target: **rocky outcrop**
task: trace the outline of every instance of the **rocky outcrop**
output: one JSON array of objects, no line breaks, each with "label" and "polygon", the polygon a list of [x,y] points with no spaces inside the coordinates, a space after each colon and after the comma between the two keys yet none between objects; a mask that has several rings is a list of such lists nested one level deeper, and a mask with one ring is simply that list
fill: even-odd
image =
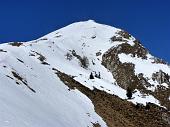
[{"label": "rocky outcrop", "polygon": [[[159,84],[155,90],[155,91],[148,90],[147,88],[151,87],[154,85],[149,83],[148,78],[144,77],[142,73],[141,73],[137,75],[135,73],[135,65],[132,63],[122,63],[119,59],[118,55],[122,53],[130,55],[133,57],[136,57],[147,60],[147,54],[149,53],[148,50],[143,47],[139,41],[135,40],[133,45],[128,44],[128,42],[123,42],[123,43],[113,47],[106,52],[102,57],[102,63],[105,67],[111,71],[114,78],[119,86],[125,89],[130,88],[133,92],[133,90],[138,89],[141,93],[146,94],[150,94],[152,95],[160,101],[161,105],[165,106],[169,111],[170,109],[170,101],[168,100],[170,96],[170,82],[169,83],[170,76],[162,71],[160,70],[159,72],[153,73],[152,78],[152,80],[158,82],[158,84]],[[124,39],[129,39],[131,36],[126,33],[121,32],[121,40]],[[153,61],[155,61],[155,63],[159,63],[164,64],[166,63],[155,57]],[[162,83],[166,83],[169,87],[167,88],[166,88],[161,85]],[[116,37],[112,37],[114,38],[111,38],[113,44],[115,39],[117,42],[120,38],[116,40]]]},{"label": "rocky outcrop", "polygon": [[154,82],[155,80],[160,84],[165,83],[170,84],[170,79],[169,81],[170,77],[170,76],[161,70],[159,72],[153,73],[152,78]]},{"label": "rocky outcrop", "polygon": [[124,53],[127,54],[132,54],[133,57],[137,56],[142,58],[143,59],[147,59],[147,55],[148,51],[141,45],[139,41],[135,40],[134,42],[134,46],[132,46],[126,42],[119,45],[117,47],[113,47],[103,55],[102,60],[102,64],[112,72],[113,76],[116,80],[117,82],[122,88],[127,89],[127,87],[131,87],[131,89],[135,89],[140,83],[138,82],[140,82],[137,76],[135,75],[134,70],[135,65],[132,63],[121,63],[121,61],[119,59],[118,54]]},{"label": "rocky outcrop", "polygon": [[[153,73],[152,78],[153,80],[158,82],[160,85],[159,84],[153,94],[160,100],[161,104],[167,107],[169,111],[170,109],[170,99],[169,101],[170,93],[170,76],[161,70],[159,72]],[[162,83],[166,84],[166,86],[160,84],[164,84]]]},{"label": "rocky outcrop", "polygon": [[[150,126],[159,127],[169,127],[168,121],[170,116],[170,114],[164,109],[157,106],[153,104],[149,104],[151,105],[149,106],[153,108],[148,109],[144,105],[139,108],[133,104],[114,95],[109,94],[103,91],[97,90],[99,89],[94,88],[94,90],[91,90],[75,80],[74,81],[74,76],[71,76],[57,70],[58,69],[53,69],[63,83],[68,86],[69,90],[69,91],[77,89],[78,90],[87,96],[92,102],[94,104],[95,110],[103,119],[109,127],[152,127]],[[97,122],[96,125],[100,126]]]}]

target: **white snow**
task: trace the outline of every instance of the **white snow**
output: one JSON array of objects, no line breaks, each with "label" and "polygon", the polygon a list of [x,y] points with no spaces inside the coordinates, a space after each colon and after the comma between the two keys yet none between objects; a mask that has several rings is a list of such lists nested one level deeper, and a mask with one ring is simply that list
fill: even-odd
[{"label": "white snow", "polygon": [[169,87],[167,83],[163,83],[160,85],[166,87],[164,88],[169,88]]},{"label": "white snow", "polygon": [[[15,47],[8,44],[1,44],[0,49],[4,49],[8,53],[0,52],[0,119],[0,127],[57,127],[88,127],[86,126],[93,127],[92,123],[99,123],[102,127],[106,127],[106,123],[102,119],[95,111],[92,102],[87,97],[77,90],[69,91],[67,86],[63,84],[52,69],[55,68],[69,75],[76,76],[73,78],[92,90],[94,87],[100,90],[103,90],[110,94],[114,94],[123,99],[127,99],[126,95],[126,91],[117,85],[111,74],[101,63],[102,55],[96,56],[97,51],[103,54],[112,47],[126,42],[111,42],[110,38],[117,34],[115,33],[120,30],[113,27],[96,23],[91,20],[88,21],[75,23],[51,33],[36,40],[24,43],[21,47]],[[168,66],[159,64],[152,64],[150,60],[146,61],[139,58],[132,58],[130,55],[120,54],[119,57],[122,62],[131,62],[135,63],[135,73],[143,73],[147,76],[150,77],[153,72],[161,69],[170,74],[170,70]],[[145,104],[148,101],[159,105],[159,101],[152,96],[146,95],[144,99],[142,95],[138,90],[132,97],[135,99],[129,100],[136,104],[137,102]],[[69,61],[65,56],[67,53],[71,53],[74,49],[78,55],[87,57],[89,61],[89,66],[86,70],[80,66],[79,61],[76,57]],[[26,87],[23,83],[19,81],[12,75],[11,71],[15,71],[26,80],[28,85],[36,91],[36,93],[34,93]],[[96,78],[90,81],[89,77],[90,73],[96,71],[101,73],[101,79]],[[51,65],[44,65],[36,58],[40,57],[32,51],[34,51],[46,57],[45,61]],[[127,42],[133,46],[133,42],[134,38],[133,37]],[[24,63],[18,61],[17,59],[21,59]],[[17,81],[22,84],[17,85],[16,82]],[[34,54],[36,56],[30,56],[30,54]]]},{"label": "white snow", "polygon": [[168,65],[156,63],[151,63],[154,62],[150,59],[147,59],[147,60],[140,58],[136,57],[132,57],[129,53],[128,55],[123,53],[122,53],[118,55],[120,60],[122,63],[127,62],[129,62],[135,64],[135,70],[136,74],[142,73],[145,75],[143,76],[150,77],[151,77],[153,73],[158,72],[160,71],[158,70],[161,70],[165,72],[166,73],[170,74],[170,67]]},{"label": "white snow", "polygon": [[147,102],[150,102],[160,106],[159,101],[156,99],[151,95],[145,95],[141,94],[137,89],[135,93],[134,93],[132,98],[135,98],[131,100],[128,101],[130,101],[136,104],[136,103],[140,103],[146,105]]}]

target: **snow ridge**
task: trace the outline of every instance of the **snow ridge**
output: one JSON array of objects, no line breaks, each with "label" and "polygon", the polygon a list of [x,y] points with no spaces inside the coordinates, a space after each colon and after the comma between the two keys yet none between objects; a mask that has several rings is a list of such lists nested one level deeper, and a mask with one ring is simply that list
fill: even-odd
[{"label": "snow ridge", "polygon": [[[114,43],[110,40],[114,36],[118,36],[118,32],[122,30],[110,26],[99,24],[91,20],[88,21],[75,23],[53,32],[38,39],[33,41],[23,43],[17,46],[18,41],[0,45],[0,88],[0,126],[13,127],[41,127],[48,127],[46,126],[55,127],[68,127],[72,126],[77,127],[93,127],[93,123],[99,123],[103,127],[107,126],[101,117],[95,112],[94,107],[90,99],[77,90],[68,91],[68,87],[64,85],[52,70],[52,68],[56,68],[60,71],[75,77],[74,79],[92,90],[95,88],[102,90],[110,94],[114,94],[123,99],[127,99],[126,90],[122,88],[118,85],[113,77],[111,72],[102,65],[102,55],[111,48],[119,45],[123,43],[127,43],[133,46],[134,36],[122,42],[116,41]],[[124,54],[119,54],[119,58],[121,62],[131,62],[135,63],[135,73],[142,73],[147,77],[151,78],[151,74],[159,69],[163,69],[166,73],[170,74],[169,66],[161,64],[153,64],[151,60],[144,60]],[[141,103],[145,105],[148,101],[160,105],[160,103],[157,99],[150,95],[147,95],[144,99],[142,94],[138,90],[133,96],[132,103]],[[87,56],[88,62],[88,68],[82,68],[80,59]],[[89,76],[92,71],[93,74],[101,72],[101,79],[97,78],[90,80]],[[29,90],[25,84],[35,90],[35,93]],[[11,72],[14,72],[19,75],[15,75]],[[76,51],[77,56],[73,55]]]}]

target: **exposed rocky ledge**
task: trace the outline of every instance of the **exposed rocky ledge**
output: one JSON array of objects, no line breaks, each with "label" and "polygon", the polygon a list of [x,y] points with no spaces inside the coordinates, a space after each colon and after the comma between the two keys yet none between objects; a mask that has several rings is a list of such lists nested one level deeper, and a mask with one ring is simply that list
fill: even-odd
[{"label": "exposed rocky ledge", "polygon": [[[133,46],[125,42],[115,47],[110,48],[102,57],[102,63],[105,67],[111,71],[114,78],[120,87],[124,88],[125,89],[130,88],[133,92],[136,88],[137,89],[142,93],[148,95],[146,94],[150,94],[152,95],[160,101],[161,105],[165,106],[169,111],[170,109],[170,103],[169,99],[170,95],[170,82],[169,83],[170,76],[162,71],[160,70],[159,72],[153,73],[152,79],[160,84],[155,91],[148,90],[147,87],[151,87],[152,85],[152,83],[151,85],[146,77],[145,79],[142,73],[137,75],[135,73],[135,65],[132,63],[122,63],[119,59],[118,55],[122,53],[127,54],[131,54],[133,58],[134,57],[138,57],[147,60],[147,54],[149,53],[148,50],[143,47],[139,41],[135,40]],[[157,58],[153,58],[156,63],[167,64],[161,60]],[[167,83],[169,86],[168,88],[162,87],[161,84],[163,83]],[[130,37],[129,35],[128,38]],[[113,42],[112,38],[111,39]]]},{"label": "exposed rocky ledge", "polygon": [[[68,86],[68,90],[72,90],[77,89],[88,97],[92,102],[94,104],[95,110],[103,119],[109,127],[152,127],[150,126],[159,127],[169,127],[170,118],[170,114],[164,109],[157,106],[153,104],[150,104],[150,108],[148,109],[144,106],[143,105],[139,106],[137,104],[137,106],[132,103],[125,100],[123,100],[118,97],[114,95],[109,94],[103,91],[98,90],[94,88],[94,90],[93,91],[81,84],[75,80],[74,81],[74,76],[71,76],[57,70],[58,69],[53,69],[63,83]],[[95,123],[95,126],[100,127],[99,123]]]}]

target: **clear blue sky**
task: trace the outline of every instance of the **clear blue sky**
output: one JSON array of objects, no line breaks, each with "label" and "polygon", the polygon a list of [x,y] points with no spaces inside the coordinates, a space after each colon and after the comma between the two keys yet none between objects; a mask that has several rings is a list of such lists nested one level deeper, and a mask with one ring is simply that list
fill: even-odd
[{"label": "clear blue sky", "polygon": [[129,32],[141,41],[144,46],[150,50],[152,54],[156,56],[164,59],[170,63],[170,0],[2,0],[0,4],[0,42],[19,41],[27,41],[35,39],[40,37],[46,34],[69,24],[73,22],[91,19],[95,20],[97,22],[114,26],[120,28],[124,29]]}]

